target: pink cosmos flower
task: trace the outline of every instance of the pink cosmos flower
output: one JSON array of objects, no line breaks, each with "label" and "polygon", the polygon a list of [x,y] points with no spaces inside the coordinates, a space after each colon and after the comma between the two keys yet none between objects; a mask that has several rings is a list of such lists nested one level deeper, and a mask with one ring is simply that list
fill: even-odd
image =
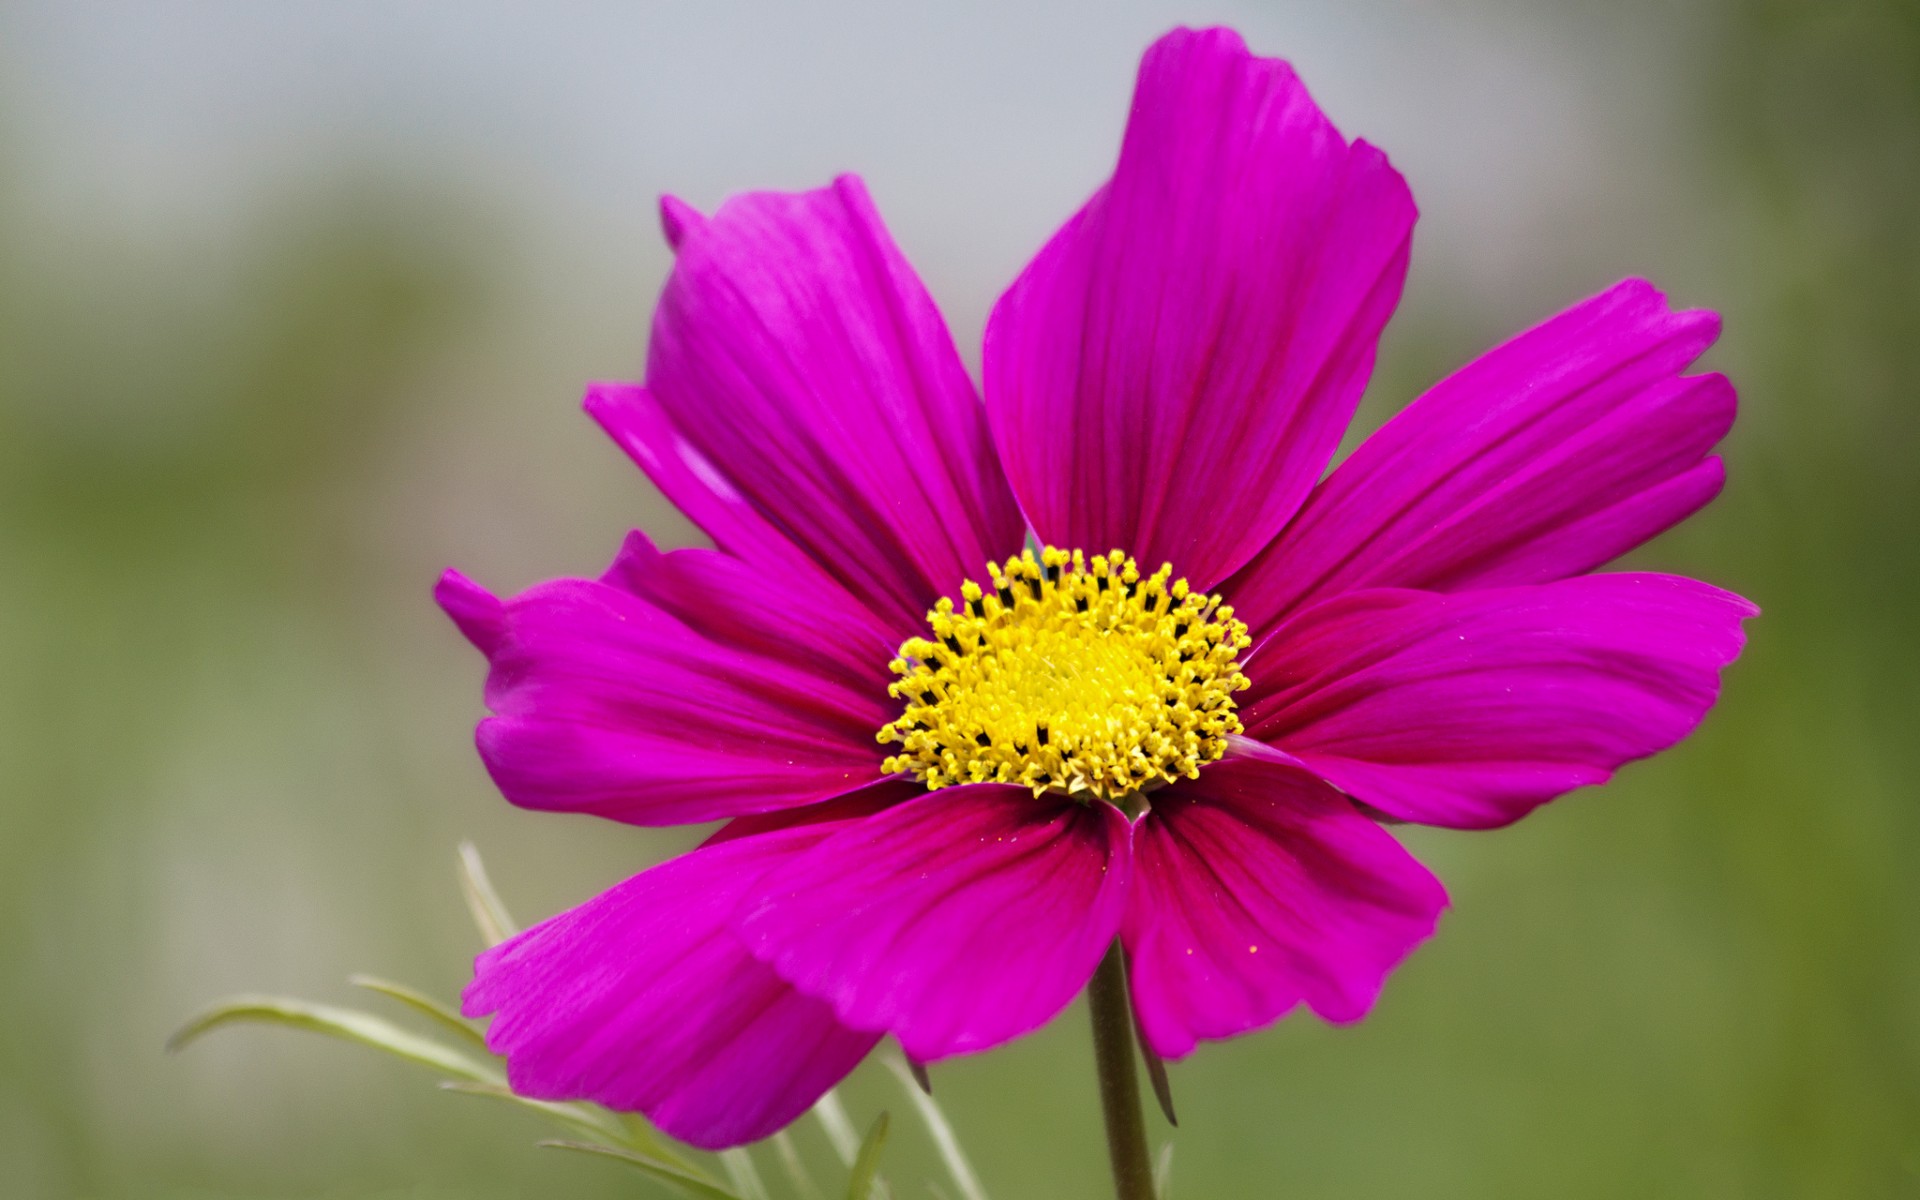
[{"label": "pink cosmos flower", "polygon": [[479,753],[512,803],[648,825],[729,821],[704,844],[482,954],[465,999],[523,1094],[637,1109],[686,1142],[714,1148],[762,1137],[792,1120],[889,1033],[919,1062],[986,1049],[1039,1027],[1069,1003],[1119,938],[1142,1036],[1164,1058],[1268,1024],[1299,1005],[1340,1023],[1366,1014],[1388,974],[1434,927],[1447,896],[1380,822],[1493,828],[1683,738],[1711,707],[1752,605],[1689,578],[1593,571],[1701,508],[1724,481],[1713,447],[1734,420],[1735,394],[1723,376],[1681,374],[1717,335],[1714,313],[1671,310],[1648,283],[1625,281],[1492,351],[1422,395],[1323,479],[1402,288],[1416,208],[1380,151],[1337,133],[1284,61],[1252,57],[1233,32],[1178,30],[1148,50],[1114,176],[1043,248],[991,313],[980,399],[934,306],[853,176],[813,193],[740,195],[708,219],[667,198],[662,221],[678,256],[655,318],[644,384],[596,384],[586,408],[716,546],[663,552],[635,532],[602,578],[550,581],[504,602],[450,571],[437,598],[491,664]]}]

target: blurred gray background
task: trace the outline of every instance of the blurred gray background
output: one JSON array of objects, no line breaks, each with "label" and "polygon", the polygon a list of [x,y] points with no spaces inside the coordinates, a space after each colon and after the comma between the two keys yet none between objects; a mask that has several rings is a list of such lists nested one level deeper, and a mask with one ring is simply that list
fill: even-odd
[{"label": "blurred gray background", "polygon": [[[276,1030],[229,1031],[170,1058],[159,1047],[180,1018],[219,993],[260,989],[349,1002],[356,969],[454,994],[477,945],[454,890],[453,845],[472,836],[519,916],[542,917],[692,843],[696,836],[510,810],[470,751],[482,666],[428,602],[433,578],[454,563],[498,590],[600,569],[627,528],[695,537],[576,409],[585,380],[636,375],[666,258],[653,213],[663,189],[708,208],[735,189],[809,187],[860,170],[970,357],[996,292],[1110,168],[1140,50],[1173,23],[1231,22],[1259,51],[1291,57],[1337,124],[1386,148],[1423,207],[1411,279],[1361,422],[1373,426],[1436,377],[1513,331],[1631,272],[1728,317],[1711,362],[1742,388],[1726,496],[1636,561],[1734,586],[1767,609],[1714,717],[1685,747],[1496,834],[1408,833],[1453,891],[1454,909],[1362,1026],[1335,1030],[1304,1016],[1179,1064],[1175,1197],[1864,1197],[1920,1195],[1920,744],[1916,724],[1916,398],[1920,354],[1920,7],[1911,0],[1339,3],[947,5],[13,2],[0,6],[0,1171],[7,1197],[609,1196],[650,1194],[616,1168],[536,1151],[537,1120],[436,1091],[425,1076],[362,1051]],[[935,1069],[937,1086],[994,1197],[1095,1198],[1107,1189],[1083,1012],[1017,1046]],[[924,1196],[932,1152],[909,1130],[887,1164],[903,1196]],[[877,1070],[847,1088],[857,1120],[902,1100]]]}]

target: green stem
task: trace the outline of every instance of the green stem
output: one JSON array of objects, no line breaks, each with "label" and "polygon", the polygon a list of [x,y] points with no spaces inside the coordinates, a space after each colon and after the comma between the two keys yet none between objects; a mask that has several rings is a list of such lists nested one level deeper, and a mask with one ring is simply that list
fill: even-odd
[{"label": "green stem", "polygon": [[1110,949],[1093,978],[1088,991],[1094,1047],[1108,1144],[1117,1200],[1154,1200],[1152,1172],[1134,1058],[1134,1034],[1122,951],[1117,941]]}]

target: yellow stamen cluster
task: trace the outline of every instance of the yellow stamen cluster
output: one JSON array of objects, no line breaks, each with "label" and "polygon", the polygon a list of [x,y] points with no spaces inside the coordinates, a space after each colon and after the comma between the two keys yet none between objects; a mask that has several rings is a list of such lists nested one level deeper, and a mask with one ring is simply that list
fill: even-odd
[{"label": "yellow stamen cluster", "polygon": [[1250,643],[1246,627],[1218,597],[1193,592],[1165,566],[1144,579],[1133,559],[1119,550],[1085,559],[1081,553],[1048,548],[989,565],[990,589],[969,580],[961,587],[961,605],[945,597],[928,616],[932,638],[909,638],[892,664],[891,694],[907,702],[903,716],[879,730],[878,741],[901,748],[884,762],[885,771],[913,773],[932,788],[995,781],[1117,803],[1134,793],[1197,774],[1201,764],[1221,758],[1229,736],[1242,731],[1232,695],[1248,685],[1237,656]]}]

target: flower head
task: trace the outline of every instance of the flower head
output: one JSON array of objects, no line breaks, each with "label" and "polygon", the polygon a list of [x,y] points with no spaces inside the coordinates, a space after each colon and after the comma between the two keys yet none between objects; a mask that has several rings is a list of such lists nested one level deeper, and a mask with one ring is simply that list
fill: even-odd
[{"label": "flower head", "polygon": [[524,1094],[639,1109],[683,1140],[716,1147],[763,1136],[795,1117],[889,1033],[919,1062],[985,1049],[1040,1026],[1071,1000],[1118,937],[1143,1037],[1163,1057],[1269,1024],[1300,1004],[1335,1022],[1364,1016],[1392,968],[1432,931],[1447,897],[1378,818],[1460,828],[1496,827],[1684,737],[1710,708],[1751,604],[1677,576],[1592,572],[1695,511],[1718,492],[1735,395],[1721,376],[1682,374],[1718,333],[1712,313],[1670,310],[1652,286],[1628,280],[1521,335],[1436,385],[1326,475],[1402,286],[1415,212],[1404,182],[1378,150],[1338,134],[1285,63],[1251,56],[1232,32],[1178,30],[1148,50],[1115,175],[1044,247],[993,310],[977,394],[932,303],[852,176],[817,192],[736,196],[710,217],[662,203],[676,262],[654,321],[645,383],[594,386],[586,407],[715,546],[662,553],[636,532],[601,578],[550,581],[505,602],[449,572],[439,600],[492,664],[478,748],[513,803],[649,825],[728,821],[709,841],[482,955],[465,998]]},{"label": "flower head", "polygon": [[1217,597],[1191,592],[1184,579],[1170,581],[1170,564],[1145,578],[1124,552],[1086,557],[1048,547],[1037,557],[1030,552],[989,567],[991,591],[968,579],[961,586],[961,604],[943,596],[927,619],[934,637],[906,641],[890,668],[899,678],[888,692],[907,701],[904,714],[881,729],[878,739],[902,747],[881,769],[911,774],[932,788],[987,781],[1030,786],[1037,798],[1051,791],[1120,803],[1146,789],[1198,776],[1200,765],[1223,757],[1230,736],[1242,732],[1231,694],[1248,686],[1236,657],[1249,643],[1246,628]]}]

